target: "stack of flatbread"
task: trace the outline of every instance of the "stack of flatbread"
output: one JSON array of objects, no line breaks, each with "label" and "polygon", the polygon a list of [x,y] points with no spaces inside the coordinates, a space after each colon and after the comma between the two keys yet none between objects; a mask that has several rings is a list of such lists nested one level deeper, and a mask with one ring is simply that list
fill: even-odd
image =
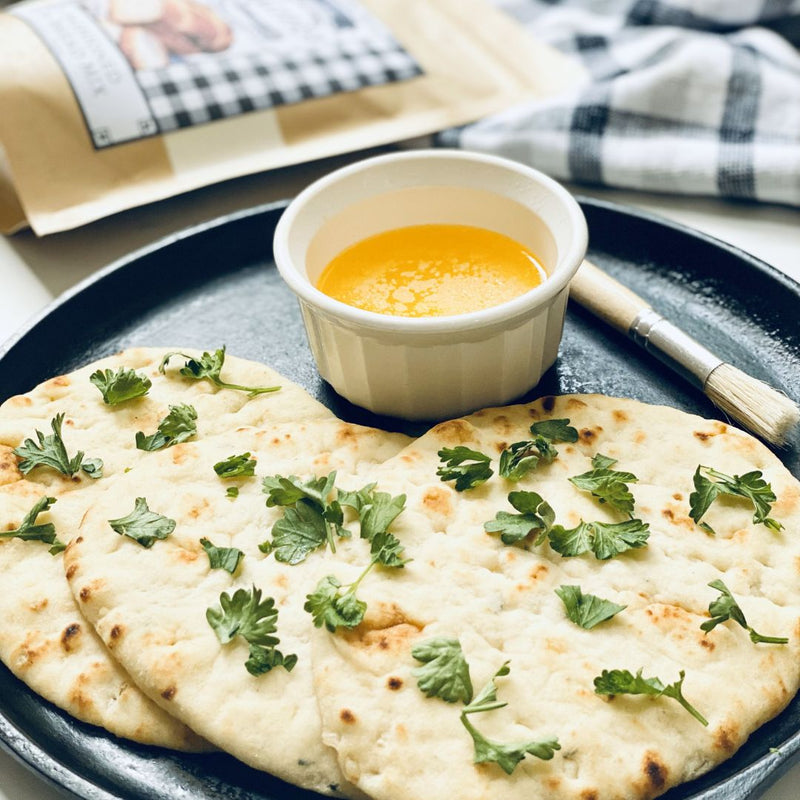
[{"label": "stack of flatbread", "polygon": [[[53,554],[45,543],[0,537],[0,659],[31,688],[70,713],[128,739],[180,750],[223,749],[248,764],[315,792],[383,800],[415,800],[422,796],[472,798],[650,798],[701,774],[734,753],[754,730],[784,708],[800,686],[800,486],[768,448],[733,428],[667,408],[599,396],[570,396],[482,412],[438,425],[418,440],[338,421],[320,404],[267,367],[228,356],[223,366],[226,383],[283,388],[256,397],[181,373],[182,356],[158,371],[166,350],[131,350],[47,382],[0,407],[0,530],[14,531],[40,497],[56,498],[36,521],[53,523],[66,551]],[[355,627],[315,627],[306,599],[328,575],[345,587],[358,579],[371,557],[371,542],[359,535],[359,514],[345,503],[342,524],[351,535],[310,551],[295,563],[277,557],[274,530],[293,518],[285,506],[269,504],[263,479],[324,477],[333,473],[342,498],[367,486],[406,502],[389,529],[402,545],[403,567],[376,566],[359,582],[357,595],[367,610]],[[613,556],[561,555],[533,521],[529,533],[504,540],[490,522],[517,513],[512,493],[535,493],[548,504],[551,524],[585,537],[630,517],[568,479],[596,469],[598,454],[636,477],[627,485],[646,537]],[[240,635],[223,644],[208,616],[241,589],[275,601],[280,652],[297,660],[256,675],[245,668],[249,645]],[[768,516],[784,526],[757,524],[747,498],[723,493],[710,504],[700,526],[689,515],[698,465],[735,477],[759,470],[776,497]],[[103,477],[67,477],[44,465],[22,474],[16,449],[62,414],[65,449],[103,460]],[[554,443],[558,452],[512,482],[498,473],[500,453],[532,437],[531,424],[568,418],[576,439]],[[473,691],[456,699],[423,689],[424,650],[431,642],[455,645],[468,667]],[[152,434],[171,408],[184,403],[197,410],[197,432],[183,442],[152,451],[136,449],[136,433]],[[153,382],[146,395],[109,407],[89,378],[96,369],[134,368]],[[489,457],[492,477],[461,490],[440,475],[441,451],[463,446]],[[109,524],[131,513],[139,499],[175,524],[168,534],[144,546]],[[566,612],[563,586],[614,604],[618,611],[594,627],[580,627]],[[638,674],[666,691],[598,693],[596,679],[605,672]],[[256,463],[255,474],[224,481],[213,467],[245,452]],[[204,542],[244,553],[233,572],[212,567]],[[737,611],[708,629],[719,580],[735,600]],[[490,709],[466,716],[467,703],[481,696]],[[752,641],[750,631],[787,642]],[[480,751],[465,719],[484,743]]]}]

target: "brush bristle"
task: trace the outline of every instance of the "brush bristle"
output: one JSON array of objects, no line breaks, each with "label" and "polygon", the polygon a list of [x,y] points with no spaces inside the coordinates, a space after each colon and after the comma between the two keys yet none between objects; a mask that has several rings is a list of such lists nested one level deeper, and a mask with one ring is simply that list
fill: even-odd
[{"label": "brush bristle", "polygon": [[785,445],[793,428],[800,422],[800,410],[796,403],[767,384],[743,372],[730,364],[723,363],[711,372],[706,382],[705,393],[714,404],[733,419],[760,437],[775,445]]}]

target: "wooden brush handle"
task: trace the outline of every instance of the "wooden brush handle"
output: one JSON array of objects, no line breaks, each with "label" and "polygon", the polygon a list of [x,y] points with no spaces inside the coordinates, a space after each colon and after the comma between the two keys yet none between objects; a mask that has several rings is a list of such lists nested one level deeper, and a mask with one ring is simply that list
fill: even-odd
[{"label": "wooden brush handle", "polygon": [[570,297],[617,330],[627,335],[632,324],[639,313],[651,307],[645,300],[585,259],[570,284]]}]

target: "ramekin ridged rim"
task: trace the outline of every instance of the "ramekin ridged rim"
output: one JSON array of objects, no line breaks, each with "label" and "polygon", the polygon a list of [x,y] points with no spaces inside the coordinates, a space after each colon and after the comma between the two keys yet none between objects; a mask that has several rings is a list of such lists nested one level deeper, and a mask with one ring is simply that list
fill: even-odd
[{"label": "ramekin ridged rim", "polygon": [[[585,219],[578,203],[567,190],[556,181],[538,170],[502,157],[451,149],[433,150],[428,149],[398,152],[369,158],[338,169],[315,181],[298,194],[290,203],[276,226],[273,244],[274,257],[279,272],[289,287],[299,298],[318,312],[352,326],[359,326],[379,332],[419,335],[480,329],[507,324],[545,305],[564,289],[577,271],[585,253],[588,242],[588,231]],[[389,162],[429,161],[443,160],[488,164],[528,178],[542,186],[555,196],[570,217],[573,236],[564,252],[560,252],[556,267],[540,285],[510,300],[485,309],[454,315],[430,317],[408,317],[388,315],[356,308],[333,298],[318,290],[296,266],[290,254],[289,239],[292,226],[310,200],[336,183],[355,174],[366,172]]]}]

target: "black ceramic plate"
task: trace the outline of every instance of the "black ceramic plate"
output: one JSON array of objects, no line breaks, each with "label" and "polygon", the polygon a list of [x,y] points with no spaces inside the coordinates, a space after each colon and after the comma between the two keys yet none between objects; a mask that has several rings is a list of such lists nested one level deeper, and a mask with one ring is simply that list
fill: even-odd
[{"label": "black ceramic plate", "polygon": [[[341,417],[356,422],[403,430],[402,422],[371,416],[338,398],[318,377],[307,348],[297,305],[277,274],[271,255],[272,234],[283,205],[272,205],[236,214],[178,235],[116,263],[53,304],[46,313],[0,352],[0,401],[47,378],[131,345],[215,348],[225,342],[232,354],[269,363],[319,398]],[[604,203],[583,201],[590,229],[590,257],[727,360],[778,387],[800,402],[800,286],[760,261],[712,239],[663,221]],[[280,799],[313,800],[313,796],[247,768],[225,755],[184,756],[123,742],[77,722],[37,697],[0,665],[0,743],[52,784],[85,800],[274,800]],[[619,335],[613,333],[580,309],[569,307],[560,356],[534,393],[595,392],[630,397],[712,417],[719,414],[702,396]],[[755,795],[793,762],[800,747],[800,700],[796,698],[782,715],[758,731],[732,759],[703,778],[668,792],[664,800],[741,800]],[[797,441],[780,455],[795,475],[800,476]]]}]

